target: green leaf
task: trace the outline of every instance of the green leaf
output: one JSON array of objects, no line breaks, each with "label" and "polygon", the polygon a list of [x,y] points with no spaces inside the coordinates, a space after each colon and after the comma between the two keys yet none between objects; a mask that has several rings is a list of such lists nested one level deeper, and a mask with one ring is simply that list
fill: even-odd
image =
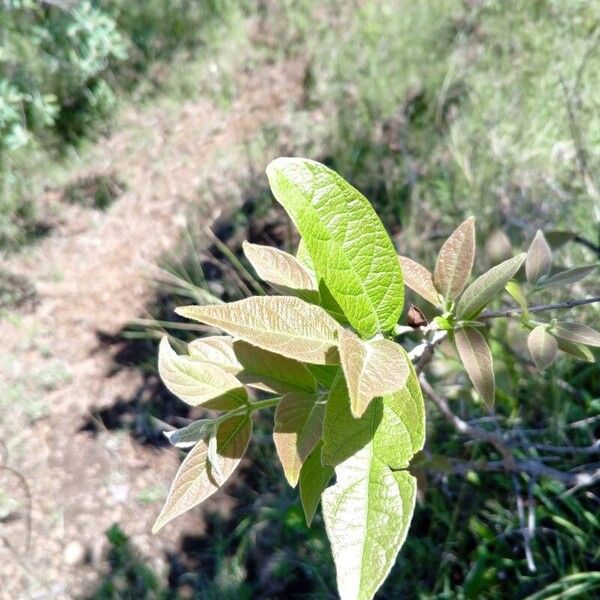
[{"label": "green leaf", "polygon": [[341,363],[349,391],[351,410],[354,417],[362,416],[370,403],[374,398],[391,394],[403,388],[409,375],[408,361],[402,347],[390,340],[377,340],[363,341],[350,331],[340,327],[338,336],[339,350]]},{"label": "green leaf", "polygon": [[585,345],[558,338],[557,341],[559,349],[564,352],[580,360],[591,363],[595,362],[594,356],[590,349]]},{"label": "green leaf", "polygon": [[570,231],[552,230],[545,233],[545,237],[548,243],[552,249],[557,249],[561,247],[578,236],[575,233]]},{"label": "green leaf", "polygon": [[[323,512],[327,533],[331,543],[337,572],[338,589],[342,600],[370,600],[386,578],[405,539],[412,516],[416,494],[416,479],[405,470],[391,470],[405,468],[414,454],[423,447],[424,413],[421,393],[413,370],[404,398],[398,394],[372,401],[362,418],[354,419],[350,413],[348,393],[343,378],[339,377],[331,391],[327,406],[322,457],[324,464],[330,457],[336,465],[336,484],[326,489],[322,496]],[[412,401],[413,406],[404,412]]]},{"label": "green leaf", "polygon": [[314,263],[309,253],[305,243],[301,238],[296,252],[296,257],[313,276],[318,280],[318,275],[317,275]]},{"label": "green leaf", "polygon": [[527,341],[527,345],[531,356],[536,367],[541,371],[545,370],[555,359],[558,351],[558,345],[556,339],[548,333],[548,329],[546,325],[539,325],[532,330],[528,336]]},{"label": "green leaf", "polygon": [[470,217],[459,226],[444,243],[437,258],[433,276],[433,281],[438,292],[447,300],[453,300],[457,298],[469,279],[474,261],[475,249],[475,237],[474,218]]},{"label": "green leaf", "polygon": [[307,364],[306,367],[320,385],[327,389],[330,389],[335,379],[339,372],[339,366],[329,365],[321,365]]},{"label": "green leaf", "polygon": [[563,339],[569,341],[590,346],[600,347],[600,332],[597,331],[582,323],[568,322],[558,322],[551,330],[552,335]]},{"label": "green leaf", "polygon": [[299,361],[320,364],[339,364],[336,335],[338,324],[324,309],[307,303],[295,297],[262,296],[249,298],[228,304],[203,306],[189,306],[176,309],[176,314],[220,328],[230,334],[258,347]]},{"label": "green leaf", "polygon": [[310,526],[315,515],[323,492],[327,486],[333,475],[334,471],[333,467],[329,466],[324,466],[321,462],[321,457],[322,441],[320,441],[310,454],[303,464],[300,472],[299,485],[301,501],[305,515],[307,525]]},{"label": "green leaf", "polygon": [[173,482],[165,504],[151,531],[156,534],[163,526],[176,517],[204,501],[219,489],[226,479],[228,479],[240,462],[246,450],[251,434],[252,422],[246,415],[225,420],[219,427],[217,434],[216,457],[212,460],[217,462],[221,476],[218,482],[215,477],[214,467],[208,459],[209,454],[208,443],[204,440],[199,441],[186,457],[181,465]]},{"label": "green leaf", "polygon": [[254,244],[243,241],[243,251],[259,277],[283,295],[297,296],[311,303],[318,304],[320,299],[317,282],[315,278],[296,257],[276,248]]},{"label": "green leaf", "polygon": [[248,386],[265,391],[281,394],[296,390],[311,392],[316,390],[316,380],[302,363],[268,351],[240,340],[235,340],[229,336],[215,336],[195,340],[188,345],[188,349],[192,358],[216,365],[237,377],[239,381]]},{"label": "green leaf", "polygon": [[188,404],[215,410],[232,410],[246,403],[247,399],[247,393],[241,383],[235,376],[216,366],[185,355],[177,355],[170,345],[166,336],[160,342],[158,363],[159,373],[164,384],[172,393]]},{"label": "green leaf", "polygon": [[526,275],[528,283],[536,283],[541,278],[547,276],[551,269],[552,253],[550,248],[541,230],[537,230],[536,234],[527,252],[525,264]]},{"label": "green leaf", "polygon": [[325,403],[319,395],[293,392],[285,395],[279,402],[275,414],[275,423],[273,435],[276,449],[287,480],[291,486],[295,487],[298,482],[302,465],[321,438],[323,421],[325,410]]},{"label": "green leaf", "polygon": [[433,283],[432,274],[424,267],[418,263],[407,257],[399,256],[399,259],[404,278],[405,285],[411,289],[423,298],[435,306],[440,306],[440,297]]},{"label": "green leaf", "polygon": [[465,327],[455,332],[454,338],[457,349],[462,362],[475,388],[484,401],[488,406],[492,406],[495,398],[495,383],[492,356],[487,342],[482,334],[476,329],[472,327]]},{"label": "green leaf", "polygon": [[573,284],[583,279],[597,269],[598,264],[576,267],[558,272],[538,282],[537,286],[541,287],[564,286]]},{"label": "green leaf", "polygon": [[193,446],[199,441],[203,439],[208,439],[215,428],[216,423],[214,419],[202,419],[193,422],[185,427],[172,431],[164,432],[164,434],[172,445],[181,448],[188,448]]},{"label": "green leaf", "polygon": [[403,282],[401,270],[391,241],[380,220],[367,199],[335,172],[316,162],[300,158],[279,158],[269,164],[267,173],[274,196],[284,207],[298,228],[318,273],[343,311],[351,325],[365,337],[392,330],[401,313],[403,305]]},{"label": "green leaf", "polygon": [[502,291],[508,282],[518,271],[525,260],[527,254],[523,253],[494,267],[475,280],[465,291],[458,301],[456,311],[458,319],[470,320],[475,318],[485,307],[494,298]]},{"label": "green leaf", "polygon": [[356,419],[351,413],[348,389],[343,376],[338,376],[329,393],[323,428],[323,439],[322,462],[326,465],[336,465],[351,457],[374,438],[375,431],[378,450],[392,468],[398,469],[407,467],[413,455],[422,449],[425,438],[425,413],[422,393],[415,370],[406,355],[409,367],[409,375],[405,387],[399,391],[381,398],[377,398],[371,402],[362,417]]},{"label": "green leaf", "polygon": [[528,319],[530,314],[528,308],[526,297],[522,288],[516,281],[509,281],[505,287],[506,290],[517,303],[521,309],[524,317]]}]

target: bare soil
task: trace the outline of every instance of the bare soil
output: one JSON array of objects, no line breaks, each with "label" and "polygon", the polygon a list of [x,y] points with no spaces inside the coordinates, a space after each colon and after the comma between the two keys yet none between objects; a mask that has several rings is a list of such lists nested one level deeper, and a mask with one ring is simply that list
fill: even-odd
[{"label": "bare soil", "polygon": [[[101,337],[116,335],[130,320],[143,314],[154,292],[148,268],[176,244],[192,203],[202,205],[207,225],[219,209],[202,186],[209,176],[225,187],[248,172],[248,165],[242,149],[267,124],[284,133],[291,106],[302,99],[303,61],[289,60],[238,75],[238,96],[227,111],[204,99],[185,103],[176,109],[159,106],[128,111],[119,117],[116,131],[98,143],[93,152],[93,164],[72,174],[71,185],[107,177],[119,182],[121,192],[104,211],[67,202],[60,190],[48,190],[46,201],[60,203],[60,222],[44,240],[5,261],[5,269],[34,283],[37,299],[0,321],[0,374],[2,386],[0,425],[3,464],[13,470],[0,470],[0,511],[2,506],[1,491],[19,506],[0,518],[0,598],[77,598],[90,594],[106,569],[106,529],[118,522],[145,558],[160,574],[166,571],[166,556],[177,549],[184,534],[203,531],[200,509],[177,520],[155,537],[149,531],[180,460],[173,449],[138,444],[127,432],[111,432],[94,414],[138,393],[143,377],[135,368],[113,371],[115,347],[101,343]],[[23,482],[28,485],[32,508],[29,513]],[[97,419],[94,434],[84,425]],[[217,501],[226,508],[226,492]]]}]

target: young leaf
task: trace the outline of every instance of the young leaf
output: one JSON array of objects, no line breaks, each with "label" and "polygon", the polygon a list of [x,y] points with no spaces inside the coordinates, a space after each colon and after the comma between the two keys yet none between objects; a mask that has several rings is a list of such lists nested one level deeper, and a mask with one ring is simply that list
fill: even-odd
[{"label": "young leaf", "polygon": [[211,434],[215,427],[215,420],[211,419],[202,419],[193,422],[185,427],[172,431],[164,432],[165,436],[173,446],[181,448],[189,448],[193,446],[199,441],[203,439],[207,439]]},{"label": "young leaf", "polygon": [[590,346],[600,347],[600,332],[597,331],[582,323],[568,322],[558,322],[552,329],[551,331],[554,336],[573,342]]},{"label": "young leaf", "polygon": [[300,473],[299,483],[300,497],[308,527],[311,524],[319,504],[321,496],[333,476],[334,470],[332,466],[324,466],[321,462],[321,457],[322,441],[320,441],[310,454],[303,464]]},{"label": "young leaf", "polygon": [[322,493],[322,503],[327,535],[330,541],[337,573],[337,585],[341,600],[371,600],[388,575],[406,538],[413,514],[417,488],[416,479],[406,470],[392,471],[379,456],[375,442],[371,441],[354,455],[335,468],[337,482]]},{"label": "young leaf", "polygon": [[462,362],[475,388],[484,401],[488,406],[492,406],[495,398],[495,383],[492,358],[489,347],[483,335],[476,329],[472,327],[465,327],[455,332],[455,343]]},{"label": "young leaf", "polygon": [[267,173],[273,194],[286,210],[300,232],[317,271],[353,327],[367,338],[377,333],[390,331],[397,322],[403,308],[403,278],[393,245],[380,220],[367,199],[335,172],[316,162],[300,158],[279,158],[269,164]]},{"label": "young leaf", "polygon": [[258,347],[299,361],[320,364],[338,364],[339,360],[336,345],[337,322],[321,308],[294,297],[258,296],[227,304],[203,306],[189,306],[176,309],[176,314],[217,327]]},{"label": "young leaf", "polygon": [[594,271],[599,266],[597,264],[592,265],[577,267],[558,272],[550,276],[537,284],[541,287],[564,286],[573,284],[581,280]]},{"label": "young leaf", "polygon": [[188,353],[195,359],[215,365],[230,373],[234,374],[238,373],[244,368],[239,362],[235,354],[233,344],[233,338],[230,336],[210,336],[194,340],[188,344]]},{"label": "young leaf", "polygon": [[158,368],[162,381],[169,390],[183,401],[193,406],[201,405],[205,408],[216,410],[232,410],[244,404],[247,399],[247,393],[239,380],[233,375],[216,366],[200,361],[189,356],[179,355],[173,350],[166,336],[161,341],[159,348]]},{"label": "young leaf", "polygon": [[459,226],[444,243],[439,253],[434,270],[433,281],[438,292],[446,299],[453,300],[457,298],[469,279],[474,261],[475,249],[475,235],[474,218],[470,217]]},{"label": "young leaf", "polygon": [[595,362],[594,355],[588,347],[582,344],[559,338],[557,340],[559,349],[564,352],[580,360],[591,363]]},{"label": "young leaf", "polygon": [[510,294],[517,303],[521,309],[525,317],[529,319],[529,312],[527,304],[527,300],[522,288],[516,281],[509,281],[505,287],[506,291]]},{"label": "young leaf", "polygon": [[408,362],[402,347],[392,341],[383,339],[364,342],[349,330],[340,328],[338,337],[340,360],[349,391],[351,411],[354,417],[361,417],[370,403],[374,398],[390,394],[403,388],[409,375]]},{"label": "young leaf", "polygon": [[251,435],[252,422],[246,415],[225,420],[219,427],[217,434],[217,444],[215,461],[222,476],[220,483],[216,481],[214,474],[214,466],[208,461],[208,443],[204,440],[199,441],[186,457],[179,469],[173,482],[165,504],[151,531],[156,534],[166,523],[204,501],[216,491],[232,473],[239,464],[242,457],[245,452]]},{"label": "young leaf", "polygon": [[375,430],[377,434],[377,446],[387,462],[394,469],[405,468],[415,453],[422,449],[425,438],[425,414],[423,398],[419,382],[414,368],[406,355],[409,367],[409,374],[406,384],[402,390],[371,402],[362,417],[356,419],[351,413],[348,389],[344,377],[338,376],[330,391],[326,409],[323,430],[324,443],[321,457],[324,465],[337,465],[352,456],[373,438]]},{"label": "young leaf", "polygon": [[485,307],[494,298],[501,292],[508,282],[518,271],[525,260],[526,254],[523,253],[494,267],[476,279],[465,291],[458,301],[456,310],[458,318],[467,320],[475,318]]},{"label": "young leaf", "polygon": [[312,257],[310,255],[303,239],[300,240],[296,253],[296,257],[304,266],[311,274],[315,279],[319,279],[318,278]]},{"label": "young leaf", "polygon": [[300,261],[293,256],[276,248],[254,244],[244,241],[243,248],[245,254],[259,277],[283,295],[297,296],[311,303],[318,304],[320,299],[317,282],[313,275],[304,267]]},{"label": "young leaf", "polygon": [[555,359],[558,351],[558,347],[556,339],[548,333],[547,325],[539,325],[532,330],[528,336],[527,341],[527,345],[531,356],[536,367],[541,371],[545,370]]},{"label": "young leaf", "polygon": [[527,252],[525,265],[527,281],[530,283],[536,283],[542,277],[547,276],[551,268],[552,255],[551,250],[546,240],[542,231],[538,230]]},{"label": "young leaf", "polygon": [[433,283],[432,274],[424,267],[418,263],[407,257],[399,256],[401,266],[404,278],[404,284],[423,298],[435,306],[440,305],[440,297]]},{"label": "young leaf", "polygon": [[299,391],[314,392],[316,388],[316,381],[305,365],[297,361],[257,347],[240,340],[236,340],[233,345],[235,354],[244,369],[236,376],[243,383],[257,389],[282,395],[292,391]]},{"label": "young leaf", "polygon": [[277,453],[282,464],[287,481],[294,488],[298,482],[302,465],[321,438],[325,404],[318,395],[295,392],[284,395],[278,404],[275,415],[275,423],[273,435]]}]

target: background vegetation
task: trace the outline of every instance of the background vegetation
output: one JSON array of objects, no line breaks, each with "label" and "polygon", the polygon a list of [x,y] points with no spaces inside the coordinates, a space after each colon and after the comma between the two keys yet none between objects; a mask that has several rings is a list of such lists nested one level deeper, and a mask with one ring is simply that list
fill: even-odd
[{"label": "background vegetation", "polygon": [[[155,417],[174,424],[173,403],[156,383],[154,333],[172,318],[174,305],[206,299],[207,292],[227,301],[244,296],[254,283],[230,256],[239,257],[241,239],[293,248],[294,241],[280,212],[272,207],[262,171],[266,149],[306,155],[327,162],[363,191],[375,204],[401,251],[430,267],[441,240],[467,215],[476,215],[481,248],[501,228],[515,248],[525,247],[537,228],[572,232],[557,252],[564,268],[600,259],[600,4],[583,0],[457,0],[317,2],[313,0],[269,2],[118,0],[40,2],[7,0],[0,11],[0,246],[8,254],[45,231],[44,185],[64,186],[72,169],[91,159],[94,140],[112,130],[119,112],[132,106],[173,105],[208,96],[227,111],[240,92],[240,72],[280,60],[300,58],[304,66],[302,101],[290,106],[284,133],[268,124],[244,151],[254,170],[238,184],[235,201],[244,207],[222,217],[213,227],[217,241],[208,242],[197,213],[192,212],[178,252],[165,256],[154,303],[146,309],[154,321],[149,328],[147,319],[127,328],[122,337],[130,351],[125,364],[142,369],[155,397],[136,406],[135,439],[161,439]],[[464,476],[451,473],[444,456],[473,461],[497,458],[486,444],[465,443],[430,406],[427,451],[439,462],[422,475],[422,496],[406,545],[380,597],[385,598],[596,598],[600,588],[600,498],[597,486],[572,494],[551,480],[470,471]],[[112,548],[106,578],[90,598],[334,598],[333,569],[320,518],[307,530],[295,492],[285,485],[271,443],[258,425],[258,436],[231,493],[240,499],[231,514],[206,512],[207,530],[186,554],[171,560],[168,581],[155,573],[117,525],[107,535]],[[493,415],[480,407],[453,354],[446,351],[431,375],[460,417],[491,429],[502,427],[534,453],[543,456],[545,446],[594,446],[600,434],[600,368],[596,365],[561,359],[542,375],[535,372],[525,356],[523,342],[503,323],[495,323],[492,336],[499,391]],[[583,457],[567,450],[551,464],[559,469],[577,468]],[[577,297],[600,292],[600,279],[595,274],[574,289]],[[203,180],[197,190],[223,199],[228,193]],[[598,308],[580,309],[575,318],[598,322]],[[488,243],[480,266],[493,260],[494,246]],[[561,289],[538,299],[542,301],[566,298]],[[106,209],[105,192],[114,182],[101,186],[100,202]],[[197,334],[167,329],[181,339]],[[599,461],[592,449],[584,461]]]}]

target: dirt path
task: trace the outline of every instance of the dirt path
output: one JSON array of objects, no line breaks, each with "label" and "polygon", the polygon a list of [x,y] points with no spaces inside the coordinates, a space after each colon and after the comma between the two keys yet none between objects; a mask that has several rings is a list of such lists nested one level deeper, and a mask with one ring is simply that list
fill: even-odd
[{"label": "dirt path", "polygon": [[[179,462],[175,452],[150,449],[134,444],[128,435],[105,432],[93,437],[80,430],[92,407],[112,404],[117,397],[127,397],[140,383],[139,373],[125,370],[112,377],[106,377],[111,364],[111,351],[98,346],[97,331],[117,333],[130,319],[140,315],[152,296],[147,267],[176,243],[191,201],[203,201],[201,184],[209,173],[222,171],[231,177],[242,176],[247,167],[239,150],[268,123],[280,127],[289,115],[288,109],[302,94],[303,65],[298,62],[273,65],[240,77],[239,95],[227,112],[204,100],[182,105],[177,113],[157,108],[122,115],[118,132],[100,142],[94,152],[94,167],[74,174],[74,179],[111,173],[126,185],[126,192],[105,212],[78,208],[66,209],[64,222],[38,245],[11,259],[7,267],[35,282],[40,301],[34,311],[0,322],[0,333],[3,343],[0,360],[4,397],[0,399],[0,437],[6,448],[4,462],[20,472],[29,484],[33,503],[31,548],[26,548],[26,511],[22,506],[14,517],[0,521],[0,598],[74,598],[93,588],[104,565],[105,531],[114,523],[119,523],[137,546],[161,571],[165,552],[174,547],[183,529],[201,526],[196,515],[178,521],[156,538],[148,533],[160,505],[142,500],[157,488],[165,489]],[[14,473],[1,472],[0,487],[25,500]]]}]

